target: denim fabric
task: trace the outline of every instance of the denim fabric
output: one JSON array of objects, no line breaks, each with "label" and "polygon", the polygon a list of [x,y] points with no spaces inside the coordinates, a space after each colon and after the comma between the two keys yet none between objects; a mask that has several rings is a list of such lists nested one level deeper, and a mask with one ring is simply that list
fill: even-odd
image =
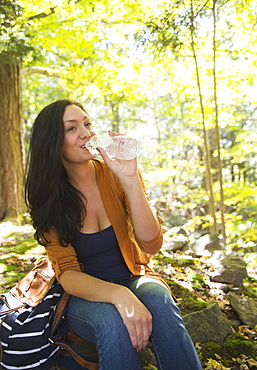
[{"label": "denim fabric", "polygon": [[[168,289],[159,281],[150,277],[141,277],[136,279],[124,281],[120,284],[129,287],[153,315],[153,327],[152,334],[150,338],[153,348],[159,370],[201,370],[202,368],[193,344],[186,330],[178,308],[175,303]],[[141,370],[139,357],[137,352],[133,347],[130,340],[127,329],[124,325],[120,315],[114,306],[108,303],[92,302],[72,296],[69,303],[67,317],[69,323],[74,332],[83,338],[95,343],[99,354],[99,370]]]}]

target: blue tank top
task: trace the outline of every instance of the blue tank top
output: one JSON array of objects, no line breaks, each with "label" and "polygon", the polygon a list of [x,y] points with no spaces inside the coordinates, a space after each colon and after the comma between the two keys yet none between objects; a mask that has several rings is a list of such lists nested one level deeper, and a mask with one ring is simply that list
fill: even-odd
[{"label": "blue tank top", "polygon": [[80,233],[74,240],[72,244],[77,254],[78,261],[84,265],[84,272],[97,278],[107,281],[121,281],[129,278],[130,272],[124,260],[119,247],[117,239],[112,226],[112,225],[107,228],[98,232],[88,234]]}]

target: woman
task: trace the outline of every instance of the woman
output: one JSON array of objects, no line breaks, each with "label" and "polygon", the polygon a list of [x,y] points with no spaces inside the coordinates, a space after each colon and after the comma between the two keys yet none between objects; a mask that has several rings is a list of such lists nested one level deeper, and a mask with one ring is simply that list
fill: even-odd
[{"label": "woman", "polygon": [[70,326],[77,335],[96,344],[99,355],[99,370],[136,370],[141,369],[138,353],[151,341],[159,369],[172,370],[198,370],[202,368],[192,343],[186,331],[178,309],[168,289],[158,276],[152,272],[148,265],[150,255],[156,254],[162,245],[161,219],[156,218],[150,208],[141,176],[137,168],[137,159],[126,161],[110,159],[104,149],[98,148],[103,160],[98,160],[86,149],[85,144],[95,134],[89,116],[81,104],[64,99],[50,104],[42,110],[35,121],[31,137],[30,156],[26,185],[26,200],[30,210],[37,240],[46,247],[47,254],[53,265],[57,278],[65,290],[71,295],[68,307],[67,318]]}]

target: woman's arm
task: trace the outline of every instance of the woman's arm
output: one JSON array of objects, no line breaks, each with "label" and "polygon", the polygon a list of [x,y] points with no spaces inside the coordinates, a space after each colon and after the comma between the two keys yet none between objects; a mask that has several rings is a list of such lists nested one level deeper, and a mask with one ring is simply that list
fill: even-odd
[{"label": "woman's arm", "polygon": [[127,161],[124,160],[110,159],[106,153],[102,148],[99,148],[102,156],[106,164],[110,169],[118,178],[125,192],[127,200],[128,200],[131,217],[136,236],[141,242],[145,241],[144,251],[153,255],[157,253],[161,246],[159,243],[146,243],[158,238],[161,232],[161,228],[159,220],[155,216],[152,211],[145,193],[144,186],[137,167],[137,160],[135,159]]},{"label": "woman's arm", "polygon": [[124,324],[127,328],[133,346],[138,350],[145,348],[146,346],[152,331],[152,318],[151,314],[148,310],[129,289],[123,286],[103,281],[81,272],[70,270],[66,270],[60,277],[60,281],[65,291],[72,295],[94,302],[106,302],[114,305],[120,314]]},{"label": "woman's arm", "polygon": [[55,229],[51,229],[45,236],[49,242],[48,246],[45,248],[47,255],[53,266],[57,278],[60,282],[66,292],[70,294],[90,301],[99,302],[106,302],[114,305],[120,314],[127,329],[133,346],[139,350],[143,349],[146,346],[152,331],[152,317],[150,313],[147,309],[129,289],[120,285],[106,282],[81,272],[75,251],[71,244],[66,247],[61,247]]},{"label": "woman's arm", "polygon": [[[161,231],[161,227],[159,222],[153,213],[147,198],[144,191],[143,185],[139,176],[138,171],[135,177],[125,177],[120,180],[122,186],[125,192],[129,204],[131,216],[136,236],[136,237],[142,241],[149,242],[153,240],[158,236]],[[148,253],[153,255],[159,251],[160,245],[154,243],[154,250],[149,245],[147,249],[147,243],[143,249]]]}]

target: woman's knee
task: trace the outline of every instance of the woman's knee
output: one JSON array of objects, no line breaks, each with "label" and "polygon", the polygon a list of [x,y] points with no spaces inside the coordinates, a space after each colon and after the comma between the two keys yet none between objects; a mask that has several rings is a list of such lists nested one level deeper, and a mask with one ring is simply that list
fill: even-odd
[{"label": "woman's knee", "polygon": [[99,340],[104,341],[113,341],[117,338],[121,338],[128,337],[128,332],[117,309],[112,304],[99,302],[92,302],[86,301],[80,298],[72,297],[68,309],[67,318],[74,332],[84,338],[95,342]]},{"label": "woman's knee", "polygon": [[166,286],[160,281],[154,278],[150,277],[141,277],[132,283],[129,287],[133,292],[143,303],[148,304],[155,306],[156,304],[159,309],[168,305],[173,307],[177,312],[177,306],[170,292]]},{"label": "woman's knee", "polygon": [[157,280],[153,278],[143,277],[134,282],[131,289],[134,293],[141,301],[147,308],[151,313],[153,317],[153,324],[154,326],[158,325],[164,328],[169,327],[169,328],[178,325],[184,325],[180,313],[180,311],[170,292],[166,286]]}]

